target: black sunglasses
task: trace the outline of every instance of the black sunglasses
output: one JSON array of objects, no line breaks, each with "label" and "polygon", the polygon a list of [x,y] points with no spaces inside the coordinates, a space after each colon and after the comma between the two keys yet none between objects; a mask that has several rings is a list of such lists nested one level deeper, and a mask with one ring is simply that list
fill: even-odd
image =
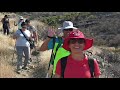
[{"label": "black sunglasses", "polygon": [[70,29],[64,29],[64,31],[73,31],[73,28],[68,28]]},{"label": "black sunglasses", "polygon": [[80,45],[81,44],[85,43],[85,39],[80,38],[78,39],[73,38],[75,39],[70,39],[68,43],[71,44],[75,44],[77,41]]},{"label": "black sunglasses", "polygon": [[26,27],[21,27],[24,28],[28,28]]}]

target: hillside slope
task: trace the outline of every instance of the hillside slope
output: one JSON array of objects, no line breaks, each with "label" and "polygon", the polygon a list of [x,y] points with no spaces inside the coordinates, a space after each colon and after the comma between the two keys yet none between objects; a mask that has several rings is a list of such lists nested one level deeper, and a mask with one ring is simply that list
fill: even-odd
[{"label": "hillside slope", "polygon": [[[120,70],[119,72],[120,64],[119,66],[120,58],[120,53],[119,55],[120,50],[119,48],[117,49],[109,47],[106,46],[106,42],[112,42],[111,39],[115,41],[112,37],[117,36],[117,41],[119,38],[119,36],[113,34],[115,34],[115,33],[119,34],[119,27],[117,19],[116,14],[114,17],[114,12],[110,18],[105,18],[104,15],[104,13],[101,13],[103,16],[99,17],[102,19],[93,18],[95,19],[92,18],[93,22],[95,20],[100,20],[96,22],[100,23],[98,24],[89,25],[88,27],[78,25],[78,26],[82,32],[83,31],[88,37],[92,37],[95,38],[95,39],[99,45],[98,47],[97,44],[90,49],[90,51],[92,51],[94,55],[97,55],[103,58],[105,58],[107,55],[110,59],[109,64],[109,66],[107,61],[106,64],[104,68],[103,67],[104,71],[101,77],[102,78],[110,78],[119,77]],[[13,13],[14,18],[12,17],[10,18],[12,27],[10,36],[4,36],[1,31],[0,34],[0,46],[1,44],[0,51],[0,78],[45,78],[50,57],[51,51],[51,50],[43,52],[39,52],[41,53],[37,56],[32,56],[33,58],[33,63],[34,67],[31,67],[31,69],[22,73],[20,75],[15,72],[16,68],[16,56],[14,47],[15,43],[15,42],[11,37],[16,29],[18,27],[13,26],[13,22],[17,19],[15,17],[18,15],[14,14]],[[39,19],[37,20],[33,18],[34,19],[30,22],[38,29],[39,36],[39,40],[38,47],[42,44],[47,35],[46,34],[48,26],[47,23],[40,22]],[[81,19],[83,22],[87,22],[84,20],[86,20],[85,15],[91,15],[92,13],[85,13],[86,14],[82,14],[82,16],[78,17],[78,19],[77,21],[75,17],[73,21],[76,25],[80,23],[81,22],[78,21]],[[50,15],[47,13],[45,14],[49,15],[45,17],[44,15],[43,15],[45,20]],[[59,16],[60,14],[57,13],[58,14],[54,13],[54,16]],[[5,15],[1,14],[0,14],[2,18]],[[53,13],[51,13],[51,17],[53,17]],[[113,46],[116,44],[120,43],[118,42],[116,42]],[[60,15],[62,15],[64,16],[65,12]],[[110,23],[108,23],[109,19],[110,19]],[[2,30],[2,27],[0,27],[0,30]],[[104,42],[100,40],[103,39],[104,41]],[[42,13],[39,15],[44,14],[45,13],[43,13]],[[69,15],[69,13],[67,13],[65,14]],[[109,36],[112,34],[114,36]],[[96,15],[97,13],[93,13],[94,14]],[[105,22],[105,20],[108,20],[108,21]],[[34,13],[32,13],[33,15],[34,17]],[[105,31],[108,30],[109,32]],[[99,15],[101,14],[100,13],[98,14]],[[79,23],[77,23],[75,22],[79,22]],[[109,28],[107,27],[108,25],[109,27]],[[74,15],[73,12],[72,14]],[[100,35],[102,34],[103,36]],[[37,16],[37,13],[36,14]],[[78,14],[79,16],[79,13]],[[114,24],[115,23],[117,24]],[[115,27],[116,26],[118,27]]]}]

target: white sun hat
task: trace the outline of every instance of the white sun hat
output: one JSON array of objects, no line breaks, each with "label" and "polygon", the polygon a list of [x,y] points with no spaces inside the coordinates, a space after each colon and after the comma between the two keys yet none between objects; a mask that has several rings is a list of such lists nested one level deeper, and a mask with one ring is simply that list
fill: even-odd
[{"label": "white sun hat", "polygon": [[23,19],[25,19],[21,16],[18,18]]},{"label": "white sun hat", "polygon": [[70,21],[64,21],[63,23],[63,27],[57,29],[62,29],[62,30],[71,28],[76,29],[78,28],[74,27],[72,22]]}]

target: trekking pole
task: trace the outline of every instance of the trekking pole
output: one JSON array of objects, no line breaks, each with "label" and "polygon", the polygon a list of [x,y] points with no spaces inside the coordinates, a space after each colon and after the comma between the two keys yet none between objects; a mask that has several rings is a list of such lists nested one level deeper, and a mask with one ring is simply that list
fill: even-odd
[{"label": "trekking pole", "polygon": [[[53,38],[53,48],[51,53],[50,61],[49,60],[48,71],[46,76],[46,78],[49,78],[49,70],[50,70],[51,63],[54,65],[54,61],[52,62],[53,59],[54,59],[54,53],[53,53],[54,52],[54,46],[55,46],[55,38]],[[52,72],[51,78],[52,78],[53,72]],[[54,71],[52,70],[52,71]]]},{"label": "trekking pole", "polygon": [[46,75],[46,78],[49,78],[49,72],[51,64],[51,63],[53,56],[53,48],[52,51],[49,63],[48,67],[48,71]]}]

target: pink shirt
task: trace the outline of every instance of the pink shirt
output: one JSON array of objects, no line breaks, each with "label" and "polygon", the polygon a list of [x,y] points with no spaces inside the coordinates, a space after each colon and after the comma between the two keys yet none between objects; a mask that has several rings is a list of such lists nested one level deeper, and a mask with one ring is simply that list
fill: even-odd
[{"label": "pink shirt", "polygon": [[[74,60],[71,55],[69,56],[68,57],[68,58],[65,70],[64,74],[64,78],[91,78],[90,69],[89,67],[87,55],[83,60],[80,61]],[[95,72],[95,76],[99,76],[101,73],[99,67],[99,66],[96,60],[94,60],[94,64],[95,70],[94,68]],[[56,71],[57,74],[60,75],[61,75],[61,64],[60,59],[57,64]]]}]

